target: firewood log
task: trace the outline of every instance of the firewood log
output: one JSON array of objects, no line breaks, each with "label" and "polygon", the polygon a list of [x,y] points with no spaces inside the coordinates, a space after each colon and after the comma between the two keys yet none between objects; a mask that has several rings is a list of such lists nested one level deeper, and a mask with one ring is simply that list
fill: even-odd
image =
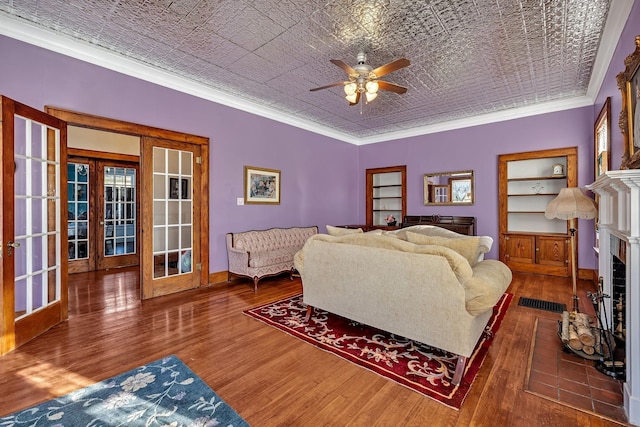
[{"label": "firewood log", "polygon": [[574,319],[574,323],[586,325],[584,326],[590,326],[591,320],[587,314],[583,313],[575,313]]},{"label": "firewood log", "polygon": [[580,340],[576,330],[574,326],[570,324],[569,331],[569,345],[572,349],[577,350],[582,350],[583,346],[582,342]]},{"label": "firewood log", "polygon": [[583,352],[588,355],[593,355],[595,352],[595,350],[593,346],[590,346],[584,345],[582,349]]},{"label": "firewood log", "polygon": [[589,319],[587,315],[583,313],[576,313],[574,319],[574,323],[579,338],[582,344],[586,346],[594,346],[595,342],[595,339],[591,330]]}]

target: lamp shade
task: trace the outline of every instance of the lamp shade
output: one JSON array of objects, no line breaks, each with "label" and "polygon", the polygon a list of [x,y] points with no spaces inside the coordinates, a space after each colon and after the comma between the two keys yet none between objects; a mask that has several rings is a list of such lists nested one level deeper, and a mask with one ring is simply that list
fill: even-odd
[{"label": "lamp shade", "polygon": [[356,93],[357,87],[356,83],[352,83],[354,82],[347,84],[344,87],[344,91],[347,96],[350,96]]},{"label": "lamp shade", "polygon": [[372,93],[370,94],[377,93],[377,92],[379,88],[379,85],[377,81],[368,81],[365,86],[367,94],[368,93]]},{"label": "lamp shade", "polygon": [[546,219],[556,219],[568,220],[576,218],[583,219],[594,219],[597,215],[598,211],[593,200],[585,195],[580,188],[576,187],[562,188],[560,192],[547,206],[545,212]]}]

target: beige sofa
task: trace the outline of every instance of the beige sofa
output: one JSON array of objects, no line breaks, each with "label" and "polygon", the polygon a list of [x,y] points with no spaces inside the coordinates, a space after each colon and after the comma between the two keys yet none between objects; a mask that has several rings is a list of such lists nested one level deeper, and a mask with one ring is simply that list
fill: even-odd
[{"label": "beige sofa", "polygon": [[[453,381],[456,385],[461,380],[467,358],[471,355],[492,314],[492,309],[511,282],[511,271],[500,261],[483,259],[492,242],[491,237],[471,237],[459,235],[437,227],[417,226],[391,233],[375,234],[364,233],[335,236],[319,234],[310,238],[295,256],[295,265],[301,275],[303,286],[303,301],[311,308],[316,307],[362,323],[442,349],[458,355],[458,363]],[[420,244],[411,242],[422,239],[443,244]]]},{"label": "beige sofa", "polygon": [[256,230],[234,233],[227,233],[226,238],[228,261],[228,281],[232,275],[244,276],[253,279],[255,292],[257,290],[258,281],[264,277],[277,275],[288,271],[291,275],[295,271],[293,259],[296,252],[300,250],[309,237],[318,233],[318,226],[308,227],[274,228],[266,230]]}]

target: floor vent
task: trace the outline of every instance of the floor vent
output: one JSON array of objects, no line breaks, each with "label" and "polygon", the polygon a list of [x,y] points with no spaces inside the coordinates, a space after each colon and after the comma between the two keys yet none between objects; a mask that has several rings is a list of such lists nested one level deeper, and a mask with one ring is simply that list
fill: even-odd
[{"label": "floor vent", "polygon": [[520,297],[518,305],[531,308],[554,312],[561,313],[566,310],[566,305],[560,303],[541,300],[530,298],[524,297]]}]

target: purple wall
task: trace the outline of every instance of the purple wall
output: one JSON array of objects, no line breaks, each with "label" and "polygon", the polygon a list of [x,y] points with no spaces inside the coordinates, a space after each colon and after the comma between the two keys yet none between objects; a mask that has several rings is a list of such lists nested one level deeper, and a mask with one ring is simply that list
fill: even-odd
[{"label": "purple wall", "polygon": [[[277,227],[354,223],[357,218],[357,200],[361,196],[356,185],[358,171],[356,167],[358,147],[313,133],[165,88],[5,37],[0,36],[0,93],[40,110],[49,105],[106,117],[209,137],[210,143],[210,272],[227,270],[226,248],[224,236],[226,232]],[[254,205],[236,206],[236,198],[243,197],[243,165],[281,169],[281,204],[277,206]]]},{"label": "purple wall", "polygon": [[[407,164],[408,214],[472,215],[478,217],[478,232],[496,238],[490,257],[497,258],[498,207],[497,192],[497,155],[502,154],[561,147],[578,147],[578,184],[583,186],[593,181],[593,124],[605,98],[611,95],[613,120],[616,124],[621,102],[614,76],[624,68],[624,58],[633,50],[636,31],[640,24],[640,2],[636,2],[617,48],[595,106],[358,147],[133,78],[5,37],[0,35],[0,93],[38,109],[50,105],[101,116],[210,137],[210,272],[223,271],[227,266],[224,236],[226,232],[282,226],[342,224],[363,222],[365,217],[364,182],[366,168]],[[422,200],[423,173],[473,168],[476,181],[476,203],[471,206],[425,207]],[[236,198],[243,196],[243,168],[244,164],[282,170],[282,197],[280,206],[236,206]],[[593,249],[592,221],[580,221],[579,267],[594,269],[597,263]],[[612,169],[619,168],[622,151],[622,138],[616,126],[612,126]]]},{"label": "purple wall", "polygon": [[[407,210],[409,215],[449,215],[476,216],[478,222],[477,233],[494,237],[494,244],[488,258],[498,258],[498,155],[512,153],[563,147],[578,147],[578,182],[581,187],[592,182],[593,169],[592,164],[592,107],[571,110],[450,131],[365,146],[360,149],[360,175],[364,176],[367,168],[401,164],[407,164]],[[475,203],[470,206],[423,206],[423,174],[428,173],[464,170],[474,169],[475,181]],[[589,232],[580,236],[580,249],[592,247],[594,238]],[[581,268],[588,268],[588,254],[586,250],[581,252],[580,264]],[[358,207],[364,218],[364,201]],[[582,229],[589,230],[588,225],[579,224]]]}]

